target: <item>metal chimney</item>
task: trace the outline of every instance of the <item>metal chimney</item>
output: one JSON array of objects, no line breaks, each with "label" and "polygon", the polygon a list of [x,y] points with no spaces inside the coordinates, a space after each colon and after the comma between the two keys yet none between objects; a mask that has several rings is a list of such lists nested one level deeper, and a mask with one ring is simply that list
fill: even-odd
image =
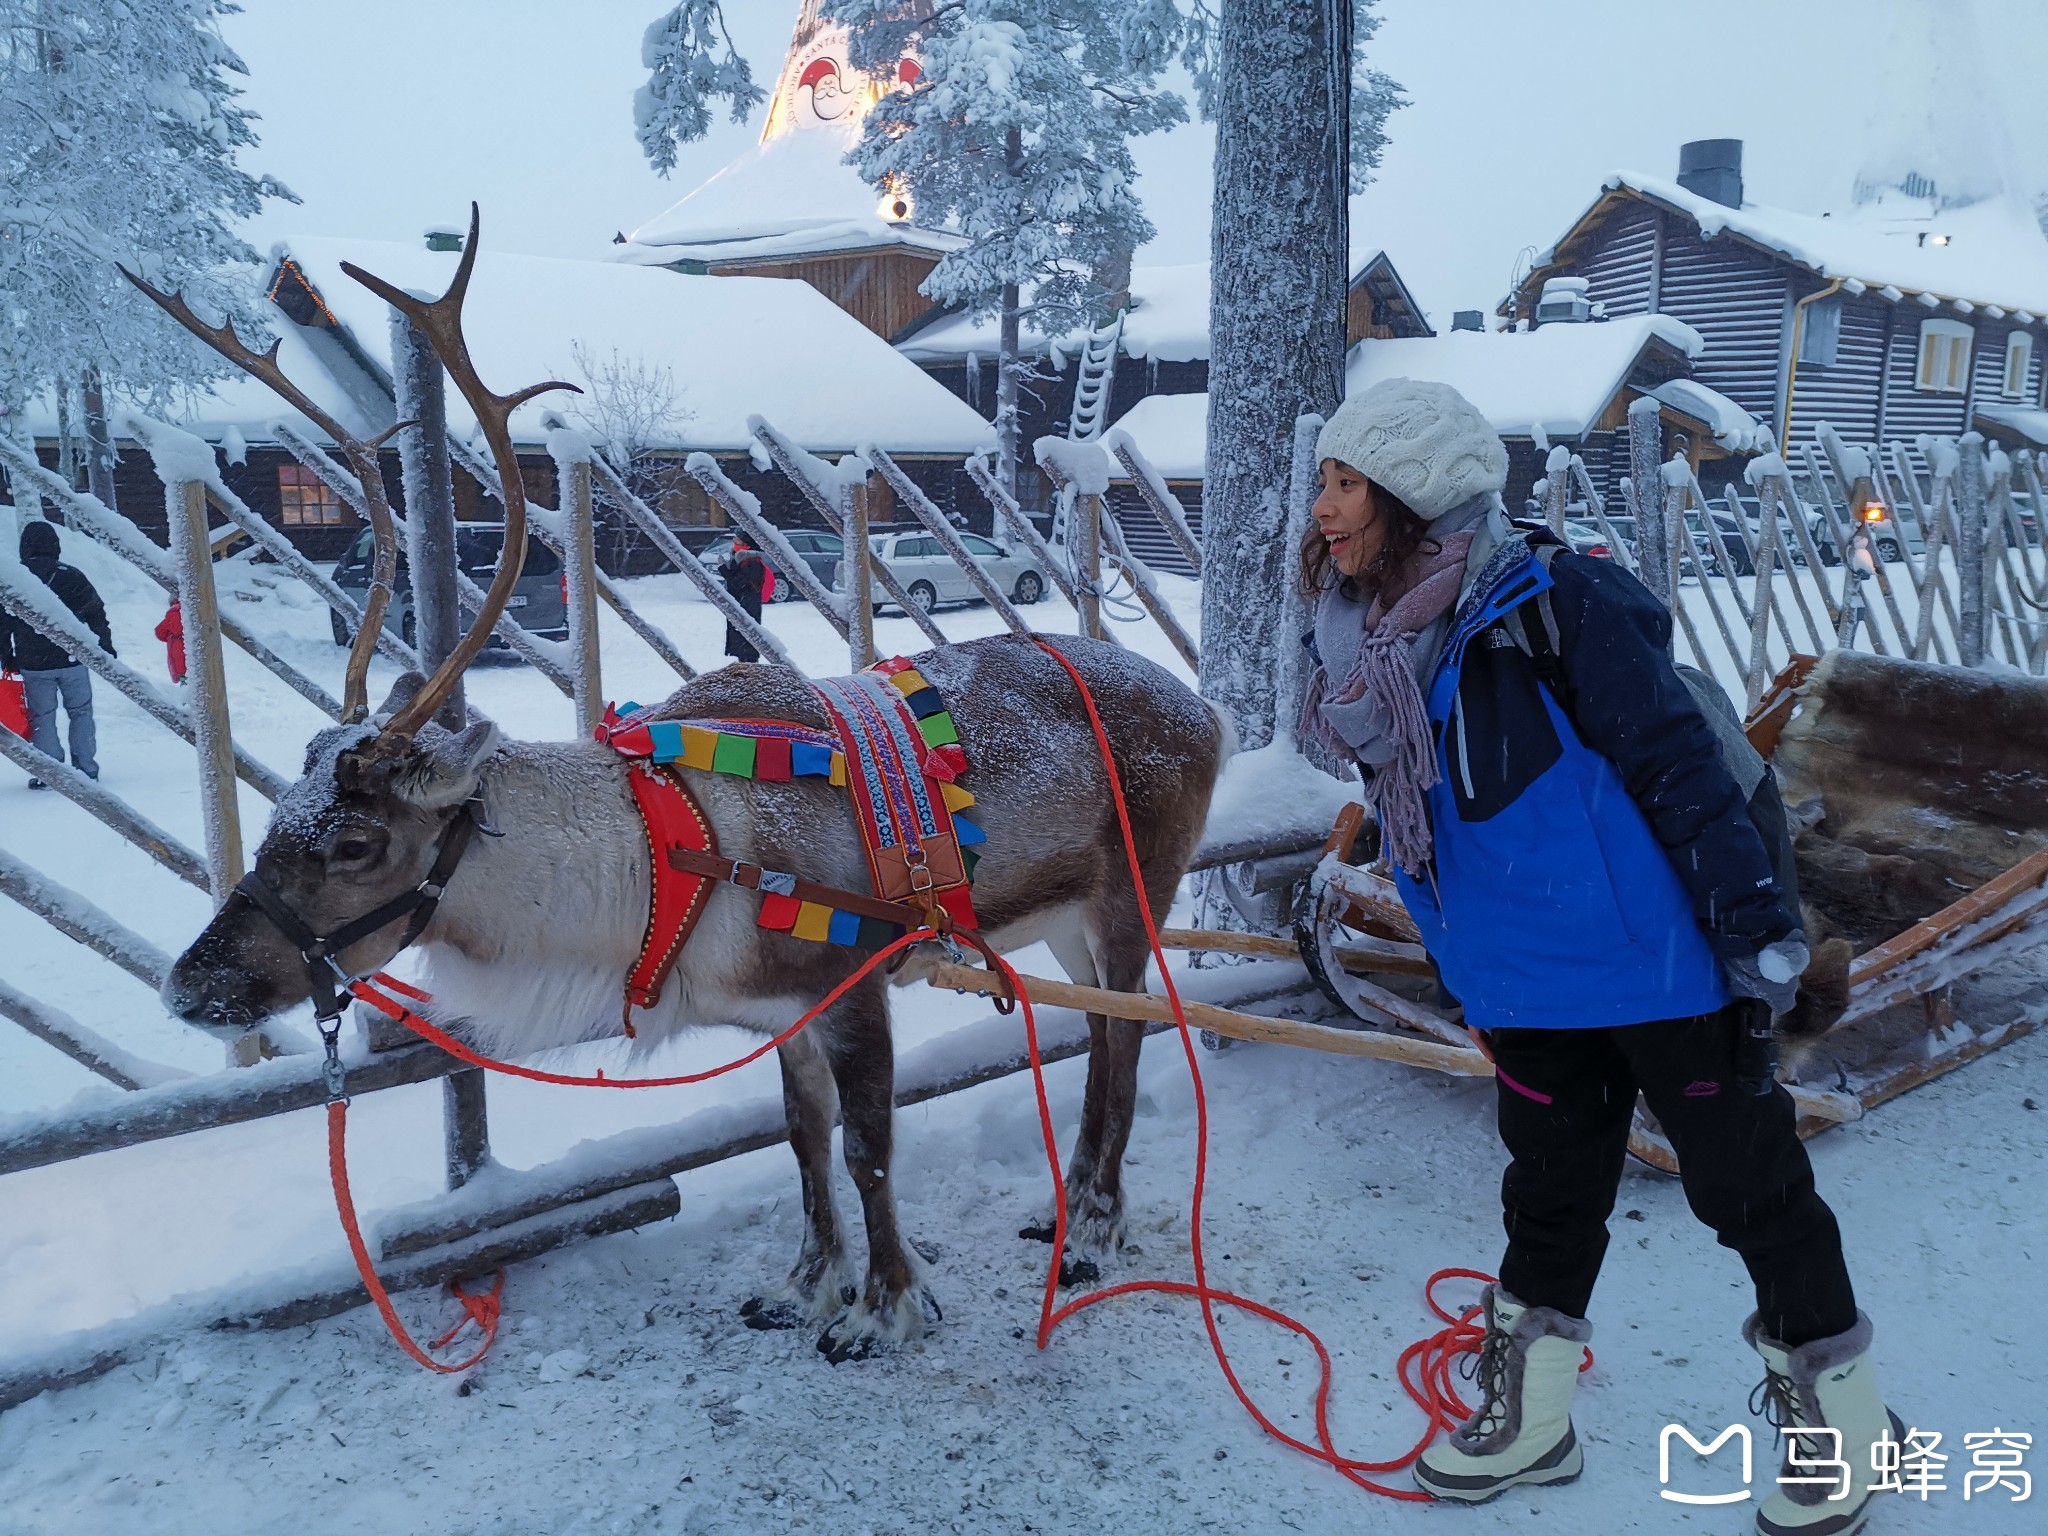
[{"label": "metal chimney", "polygon": [[1711,139],[1688,142],[1681,146],[1678,182],[1681,187],[1697,195],[1731,208],[1741,208],[1743,201],[1742,170],[1742,141],[1738,139]]}]

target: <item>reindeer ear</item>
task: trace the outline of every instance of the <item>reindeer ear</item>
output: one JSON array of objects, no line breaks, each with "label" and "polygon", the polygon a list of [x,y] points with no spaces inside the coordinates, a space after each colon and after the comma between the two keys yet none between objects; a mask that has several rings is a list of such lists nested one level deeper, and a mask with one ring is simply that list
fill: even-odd
[{"label": "reindeer ear", "polygon": [[409,704],[424,686],[427,679],[419,672],[410,670],[401,674],[396,680],[386,698],[374,713],[373,718],[379,723],[388,719]]},{"label": "reindeer ear", "polygon": [[426,810],[443,810],[469,799],[475,794],[482,765],[498,748],[502,739],[495,723],[479,720],[457,734],[437,730],[416,743],[393,787],[398,796]]}]

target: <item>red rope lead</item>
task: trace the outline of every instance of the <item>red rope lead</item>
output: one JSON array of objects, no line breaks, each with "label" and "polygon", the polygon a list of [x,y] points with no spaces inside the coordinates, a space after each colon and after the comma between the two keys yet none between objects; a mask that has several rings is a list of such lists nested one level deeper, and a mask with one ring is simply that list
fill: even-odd
[{"label": "red rope lead", "polygon": [[[1045,1349],[1062,1321],[1115,1296],[1139,1293],[1191,1296],[1199,1300],[1211,1349],[1234,1396],[1263,1430],[1283,1444],[1330,1467],[1362,1488],[1400,1501],[1428,1502],[1421,1491],[1386,1487],[1363,1474],[1396,1472],[1412,1464],[1437,1433],[1453,1428],[1470,1413],[1450,1381],[1455,1360],[1476,1351],[1483,1336],[1476,1304],[1454,1316],[1438,1303],[1434,1290],[1445,1279],[1459,1278],[1491,1283],[1492,1277],[1470,1269],[1444,1269],[1430,1276],[1424,1301],[1445,1327],[1403,1350],[1396,1367],[1404,1389],[1425,1415],[1425,1430],[1410,1451],[1386,1462],[1344,1457],[1336,1450],[1328,1419],[1334,1366],[1326,1346],[1308,1326],[1263,1303],[1209,1286],[1202,1234],[1210,1121],[1199,1058],[1144,886],[1126,799],[1098,708],[1084,680],[1063,653],[1039,639],[1037,643],[1067,671],[1082,697],[1110,785],[1140,914],[1175,1018],[1192,1079],[1197,1113],[1197,1142],[1191,1217],[1192,1282],[1148,1280],[1110,1286],[1057,1305],[1057,1286],[1067,1224],[1064,1184],[1032,1002],[1022,979],[1002,956],[988,955],[1019,1001],[1056,1208],[1054,1249],[1042,1295],[1037,1345]],[[1313,1445],[1287,1433],[1264,1413],[1238,1377],[1219,1334],[1217,1305],[1248,1312],[1296,1335],[1315,1351],[1319,1365]],[[704,1071],[670,1077],[630,1079],[552,1073],[484,1057],[367,982],[353,988],[358,997],[469,1065],[544,1083],[611,1088],[676,1086],[705,1082],[749,1064],[797,1035],[885,959],[934,935],[914,930],[878,951],[784,1032],[735,1060]],[[432,1346],[441,1349],[471,1320],[484,1332],[483,1342],[471,1357],[456,1366],[437,1362],[410,1339],[372,1268],[350,1196],[345,1163],[346,1103],[329,1105],[330,1162],[339,1213],[361,1276],[390,1332],[409,1357],[437,1372],[458,1373],[480,1362],[496,1338],[503,1272],[488,1292],[473,1295],[454,1288],[466,1315]],[[381,973],[375,980],[387,991],[419,1003],[428,994]]]},{"label": "red rope lead", "polygon": [[[1402,1383],[1428,1419],[1421,1437],[1406,1454],[1386,1462],[1371,1462],[1342,1456],[1335,1448],[1328,1419],[1334,1367],[1326,1346],[1308,1326],[1264,1304],[1210,1287],[1202,1236],[1209,1132],[1208,1109],[1198,1055],[1143,882],[1127,803],[1108,737],[1090,689],[1069,659],[1046,641],[1035,641],[1067,671],[1083,700],[1109,782],[1141,918],[1175,1019],[1191,1076],[1197,1112],[1197,1141],[1191,1214],[1191,1251],[1195,1282],[1136,1281],[1105,1288],[1054,1307],[1066,1225],[1064,1178],[1059,1165],[1032,1021],[1027,1007],[1025,1021],[1039,1099],[1041,1123],[1054,1182],[1055,1220],[1054,1254],[1042,1302],[1038,1342],[1043,1349],[1058,1325],[1086,1308],[1115,1296],[1144,1292],[1194,1296],[1199,1300],[1211,1349],[1234,1396],[1265,1432],[1289,1447],[1326,1464],[1363,1489],[1401,1501],[1429,1502],[1422,1491],[1387,1487],[1362,1474],[1396,1472],[1413,1463],[1440,1430],[1453,1427],[1468,1414],[1449,1384],[1450,1363],[1457,1355],[1475,1350],[1481,1331],[1470,1324],[1477,1307],[1454,1319],[1437,1305],[1432,1291],[1439,1280],[1455,1275],[1490,1280],[1474,1271],[1446,1270],[1433,1275],[1425,1292],[1431,1309],[1450,1326],[1406,1349],[1398,1361]],[[1215,1309],[1218,1303],[1251,1313],[1296,1334],[1314,1350],[1320,1366],[1315,1405],[1316,1444],[1312,1445],[1284,1431],[1265,1414],[1240,1381],[1219,1334]],[[1420,1361],[1417,1378],[1411,1381],[1409,1367]]]},{"label": "red rope lead", "polygon": [[417,1363],[440,1374],[459,1374],[477,1365],[492,1348],[498,1332],[504,1273],[501,1268],[488,1292],[466,1293],[456,1284],[450,1286],[466,1313],[457,1323],[433,1342],[431,1348],[444,1348],[468,1322],[476,1322],[483,1338],[474,1353],[458,1363],[444,1363],[433,1358],[414,1341],[398,1317],[390,1296],[375,1272],[360,1227],[351,1192],[346,1161],[346,1100],[339,1100],[328,1104],[328,1139],[330,1172],[340,1220],[362,1281],[393,1339]]}]

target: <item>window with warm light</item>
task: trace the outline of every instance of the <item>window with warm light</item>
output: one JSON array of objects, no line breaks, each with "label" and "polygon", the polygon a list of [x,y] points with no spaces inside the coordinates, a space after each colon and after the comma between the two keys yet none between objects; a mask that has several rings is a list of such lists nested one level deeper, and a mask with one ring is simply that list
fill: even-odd
[{"label": "window with warm light", "polygon": [[2009,334],[2007,341],[2002,393],[2005,399],[2018,400],[2026,398],[2033,348],[2033,336],[2024,330],[2015,330]]},{"label": "window with warm light", "polygon": [[1968,385],[1974,338],[1973,328],[1961,322],[1942,319],[1928,319],[1921,323],[1916,389],[1927,392],[1962,394]]},{"label": "window with warm light", "polygon": [[295,463],[278,465],[279,502],[281,522],[287,526],[332,526],[342,523],[342,504],[337,493],[310,469]]}]

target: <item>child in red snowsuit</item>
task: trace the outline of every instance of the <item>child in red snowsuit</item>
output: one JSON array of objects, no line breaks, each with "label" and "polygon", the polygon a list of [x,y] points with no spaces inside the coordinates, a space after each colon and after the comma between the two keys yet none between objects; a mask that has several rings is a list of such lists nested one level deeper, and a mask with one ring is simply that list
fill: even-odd
[{"label": "child in red snowsuit", "polygon": [[170,678],[174,685],[184,683],[187,671],[187,665],[181,604],[175,597],[168,610],[154,631],[155,637],[164,642],[167,650],[167,662]]}]

